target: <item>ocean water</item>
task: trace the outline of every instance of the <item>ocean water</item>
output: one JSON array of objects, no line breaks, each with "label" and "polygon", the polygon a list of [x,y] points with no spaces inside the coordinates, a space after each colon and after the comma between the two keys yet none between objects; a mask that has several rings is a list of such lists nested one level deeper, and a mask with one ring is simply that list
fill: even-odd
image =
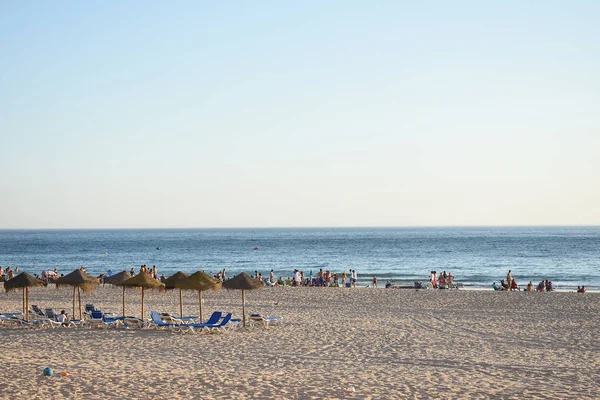
[{"label": "ocean water", "polygon": [[294,268],[304,270],[306,276],[315,275],[320,268],[340,273],[345,270],[356,269],[360,284],[367,285],[376,274],[381,287],[388,280],[398,284],[408,284],[418,280],[427,281],[431,270],[451,272],[466,288],[489,288],[492,282],[500,282],[510,268],[515,280],[521,285],[546,279],[551,280],[559,290],[572,290],[581,284],[592,290],[600,290],[600,227],[519,227],[515,228],[357,228],[205,229],[96,230],[0,230],[0,264],[36,274],[44,270],[58,268],[59,273],[67,273],[83,265],[91,275],[139,268],[143,264],[157,267],[160,274],[170,275],[180,270],[189,273],[199,270],[215,273],[225,267],[229,277],[242,271],[252,274],[257,270],[267,277],[272,268],[276,276],[290,277]]}]

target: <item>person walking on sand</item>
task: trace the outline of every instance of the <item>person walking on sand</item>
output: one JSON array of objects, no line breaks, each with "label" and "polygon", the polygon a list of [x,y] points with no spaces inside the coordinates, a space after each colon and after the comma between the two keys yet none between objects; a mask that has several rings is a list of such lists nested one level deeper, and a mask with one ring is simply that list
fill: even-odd
[{"label": "person walking on sand", "polygon": [[377,288],[377,279],[375,275],[374,274],[372,282],[373,286],[373,288]]}]

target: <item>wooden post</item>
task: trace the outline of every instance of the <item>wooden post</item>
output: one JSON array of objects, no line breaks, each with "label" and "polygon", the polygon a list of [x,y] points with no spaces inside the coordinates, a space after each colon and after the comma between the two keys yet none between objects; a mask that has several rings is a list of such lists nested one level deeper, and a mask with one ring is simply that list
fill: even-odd
[{"label": "wooden post", "polygon": [[123,286],[123,317],[125,317],[125,286]]},{"label": "wooden post", "polygon": [[76,293],[76,288],[74,285],[73,290],[73,303],[72,314],[72,318],[75,318],[76,308],[75,309]]},{"label": "wooden post", "polygon": [[203,320],[202,299],[202,292],[203,291],[199,290],[199,316],[201,324]]},{"label": "wooden post", "polygon": [[77,287],[78,296],[79,310],[79,318],[81,321],[82,317],[82,313],[81,300],[80,287]]},{"label": "wooden post", "polygon": [[26,317],[26,287],[23,287],[22,296],[22,312]]},{"label": "wooden post", "polygon": [[179,293],[180,307],[180,317],[183,318],[182,305],[182,289],[179,289]]},{"label": "wooden post", "polygon": [[243,323],[243,327],[245,327],[245,322],[246,318],[245,317],[245,291],[246,290],[242,289],[242,296],[243,318],[242,317]]},{"label": "wooden post", "polygon": [[29,320],[28,315],[29,315],[28,308],[28,287],[25,287],[25,319],[28,320]]},{"label": "wooden post", "polygon": [[142,292],[141,309],[141,319],[144,320],[144,287],[142,287]]}]

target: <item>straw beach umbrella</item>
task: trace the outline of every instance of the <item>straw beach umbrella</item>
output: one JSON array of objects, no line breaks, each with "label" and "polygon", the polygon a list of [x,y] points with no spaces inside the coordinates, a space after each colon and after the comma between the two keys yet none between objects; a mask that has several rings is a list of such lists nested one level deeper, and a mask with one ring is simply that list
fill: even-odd
[{"label": "straw beach umbrella", "polygon": [[235,289],[242,290],[242,299],[243,325],[245,328],[245,290],[262,289],[264,285],[261,281],[252,278],[244,272],[243,272],[226,281],[222,284],[224,288],[229,289]]},{"label": "straw beach umbrella", "polygon": [[198,271],[185,279],[176,283],[176,287],[181,289],[188,290],[197,290],[199,294],[199,313],[200,321],[204,320],[203,319],[202,304],[202,292],[209,290],[219,290],[221,287],[221,283],[202,271]]},{"label": "straw beach umbrella", "polygon": [[73,287],[73,318],[75,315],[75,294],[77,289],[79,308],[79,319],[82,320],[81,295],[81,289],[85,293],[92,292],[95,287],[99,284],[98,279],[91,276],[79,269],[77,269],[72,272],[56,280],[56,287],[65,286],[65,285]]},{"label": "straw beach umbrella", "polygon": [[36,278],[25,272],[22,273],[10,280],[4,282],[4,287],[7,293],[16,289],[21,288],[23,289],[23,314],[25,315],[25,319],[28,320],[28,287],[34,287],[45,286],[45,282],[40,279]]},{"label": "straw beach umbrella", "polygon": [[[178,271],[178,272],[166,279],[164,283],[165,285],[165,289],[169,290],[177,288],[177,283],[184,280],[189,276],[181,271]],[[180,287],[179,290],[180,314],[180,317],[183,317],[182,306],[182,290]]]},{"label": "straw beach umbrella", "polygon": [[123,271],[109,277],[105,277],[103,280],[104,283],[107,284],[117,285],[126,280],[132,277],[133,276],[126,271],[124,269]]},{"label": "straw beach umbrella", "polygon": [[[121,286],[126,287],[139,287],[142,289],[141,308],[141,319],[144,320],[144,293],[145,289],[160,289],[164,288],[164,284],[158,280],[153,278],[144,272],[140,272],[139,274],[124,281],[120,283]],[[125,308],[125,291],[123,291],[123,311]]]},{"label": "straw beach umbrella", "polygon": [[[124,270],[124,271],[106,278],[104,278],[104,283],[112,284],[113,285],[118,286],[123,282],[132,277],[132,275],[128,273],[128,272]],[[125,316],[125,286],[123,286],[123,316]]]}]

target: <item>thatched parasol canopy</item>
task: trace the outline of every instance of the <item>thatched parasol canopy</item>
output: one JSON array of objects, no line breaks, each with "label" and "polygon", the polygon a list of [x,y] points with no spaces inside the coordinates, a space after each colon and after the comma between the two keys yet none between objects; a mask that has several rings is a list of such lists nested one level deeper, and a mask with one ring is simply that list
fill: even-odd
[{"label": "thatched parasol canopy", "polygon": [[224,288],[229,289],[235,289],[242,290],[242,301],[243,325],[245,328],[245,290],[263,289],[264,285],[261,281],[254,279],[244,272],[243,272],[226,281],[222,284]]},{"label": "thatched parasol canopy", "polygon": [[184,280],[180,281],[176,283],[176,287],[180,289],[189,290],[197,290],[199,293],[199,312],[200,322],[203,318],[202,305],[202,292],[209,290],[219,290],[221,287],[221,282],[216,280],[209,275],[202,271],[198,271],[193,274]]},{"label": "thatched parasol canopy", "polygon": [[132,277],[127,271],[123,270],[123,271],[109,277],[105,277],[103,280],[104,283],[112,284],[114,285],[118,285],[128,279]]},{"label": "thatched parasol canopy", "polygon": [[171,276],[166,279],[164,283],[167,290],[172,289],[179,288],[178,283],[185,280],[189,275],[181,271],[178,271],[178,272]]},{"label": "thatched parasol canopy", "polygon": [[79,287],[85,293],[92,292],[95,287],[99,284],[98,279],[87,274],[79,269],[77,269],[72,272],[56,280],[56,287],[65,286],[70,286]]},{"label": "thatched parasol canopy", "polygon": [[164,288],[164,284],[158,280],[153,278],[145,272],[140,272],[139,274],[124,281],[118,285],[123,286],[123,316],[125,316],[125,287],[142,287],[141,317],[143,321],[144,318],[144,289],[160,289]]},{"label": "thatched parasol canopy", "polygon": [[23,272],[14,278],[4,282],[4,287],[7,293],[8,292],[21,288],[41,286],[45,286],[45,282],[40,279],[36,278],[32,276],[26,272]]},{"label": "thatched parasol canopy", "polygon": [[14,278],[4,282],[4,287],[7,293],[8,292],[21,288],[23,289],[23,314],[25,315],[25,319],[28,319],[28,287],[34,287],[45,286],[45,282],[40,279],[36,278],[32,276],[26,272],[23,272]]},{"label": "thatched parasol canopy", "polygon": [[61,286],[73,286],[73,317],[75,314],[75,292],[77,288],[79,302],[79,319],[82,320],[81,297],[79,290],[81,290],[85,293],[92,292],[95,287],[99,284],[98,279],[87,274],[80,269],[77,269],[72,272],[56,280],[56,287],[58,288]]},{"label": "thatched parasol canopy", "polygon": [[158,280],[153,278],[149,274],[142,272],[124,281],[119,284],[120,286],[133,287],[140,287],[144,289],[151,289],[164,288],[164,284]]},{"label": "thatched parasol canopy", "polygon": [[259,289],[263,288],[264,284],[258,280],[254,279],[244,272],[242,272],[234,277],[223,282],[223,287],[227,289],[250,290]]},{"label": "thatched parasol canopy", "polygon": [[186,279],[179,283],[175,287],[183,289],[204,291],[209,290],[217,290],[221,288],[221,282],[213,278],[209,275],[201,271],[197,271]]}]

